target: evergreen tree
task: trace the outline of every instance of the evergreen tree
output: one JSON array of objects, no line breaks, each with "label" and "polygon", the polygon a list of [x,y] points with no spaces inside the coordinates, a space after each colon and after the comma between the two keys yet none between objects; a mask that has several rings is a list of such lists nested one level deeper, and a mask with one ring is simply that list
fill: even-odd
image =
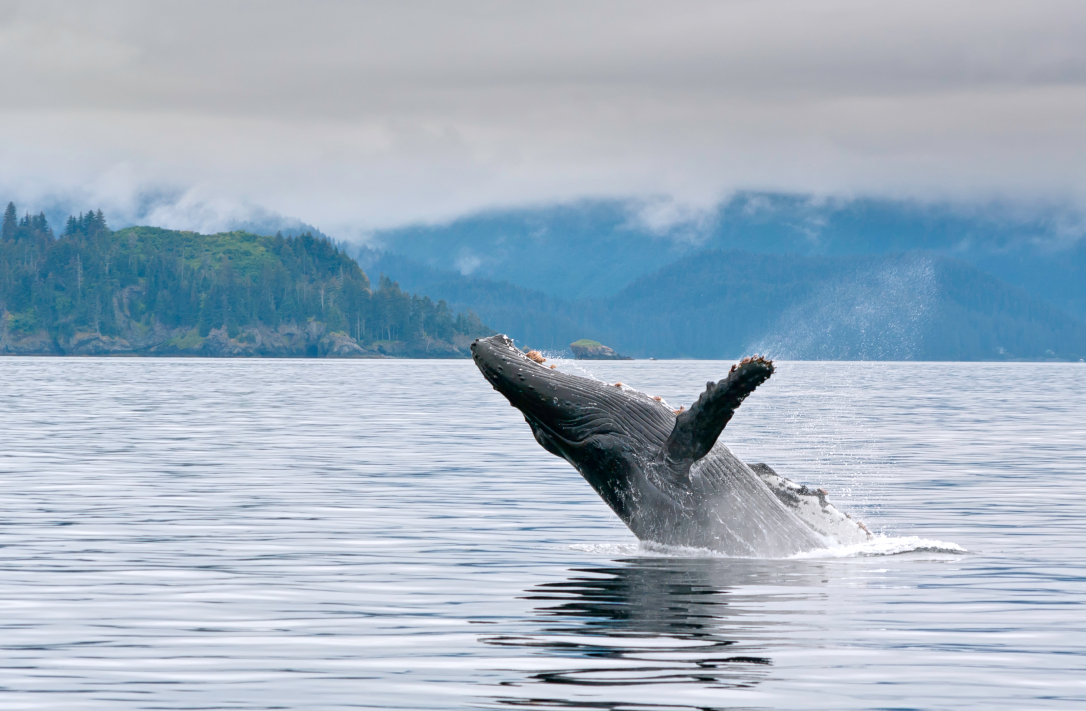
[{"label": "evergreen tree", "polygon": [[52,237],[53,235],[44,212],[41,212],[37,215],[32,217],[30,224],[32,230],[44,236]]},{"label": "evergreen tree", "polygon": [[18,225],[17,222],[17,214],[15,206],[13,202],[9,202],[4,214],[2,229],[2,240],[11,240],[15,238]]}]

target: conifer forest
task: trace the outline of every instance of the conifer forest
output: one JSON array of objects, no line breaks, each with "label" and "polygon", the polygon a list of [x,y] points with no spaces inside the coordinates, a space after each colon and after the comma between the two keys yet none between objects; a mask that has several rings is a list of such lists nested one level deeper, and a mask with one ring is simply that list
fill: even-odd
[{"label": "conifer forest", "polygon": [[492,333],[472,312],[454,314],[445,303],[407,293],[383,275],[375,288],[358,264],[327,238],[305,234],[289,237],[233,232],[209,235],[150,227],[130,227],[112,232],[100,209],[69,217],[60,236],[55,235],[44,214],[19,216],[14,204],[9,203],[4,213],[0,246],[0,353],[63,355],[67,354],[346,357],[384,356],[463,357],[472,338]]}]

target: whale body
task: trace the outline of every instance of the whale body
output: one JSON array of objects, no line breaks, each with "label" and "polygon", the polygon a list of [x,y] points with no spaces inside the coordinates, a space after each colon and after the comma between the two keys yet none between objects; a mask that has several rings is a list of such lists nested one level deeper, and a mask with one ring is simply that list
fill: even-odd
[{"label": "whale body", "polygon": [[757,357],[742,360],[722,381],[711,383],[689,410],[676,413],[662,402],[630,388],[563,373],[527,357],[504,335],[475,340],[471,347],[473,359],[485,378],[522,413],[537,440],[546,450],[568,461],[640,540],[670,545],[706,548],[736,557],[783,557],[831,545],[859,543],[871,538],[866,528],[827,502],[823,490],[812,490],[782,477],[765,464],[747,465],[717,439],[745,397],[773,374],[773,362]]}]

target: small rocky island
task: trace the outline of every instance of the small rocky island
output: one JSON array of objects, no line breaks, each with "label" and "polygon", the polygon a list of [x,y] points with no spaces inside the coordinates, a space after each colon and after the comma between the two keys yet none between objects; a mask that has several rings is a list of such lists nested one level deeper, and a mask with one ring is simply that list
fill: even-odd
[{"label": "small rocky island", "polygon": [[585,339],[581,339],[570,344],[570,348],[574,355],[575,359],[582,360],[632,360],[632,358],[618,354],[611,348],[596,341]]}]

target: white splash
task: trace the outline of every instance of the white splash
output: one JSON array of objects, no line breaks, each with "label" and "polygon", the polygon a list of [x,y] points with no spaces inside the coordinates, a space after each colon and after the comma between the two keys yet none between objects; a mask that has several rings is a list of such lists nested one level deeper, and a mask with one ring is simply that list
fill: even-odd
[{"label": "white splash", "polygon": [[762,353],[778,359],[909,360],[917,358],[922,351],[924,330],[937,302],[938,288],[934,265],[928,257],[909,255],[886,261],[872,270],[862,270],[827,281],[806,300],[787,309],[770,333],[748,347],[748,352]]},{"label": "white splash", "polygon": [[[785,560],[874,557],[898,555],[912,553],[967,554],[967,550],[955,543],[910,536],[886,536],[881,534],[868,541],[859,544],[831,546],[797,554]],[[569,549],[600,556],[690,558],[736,558],[710,549],[658,544],[650,541],[645,541],[638,543],[615,543],[571,544]],[[764,560],[760,558],[750,558],[756,560]]]},{"label": "white splash", "polygon": [[791,559],[816,559],[885,556],[913,553],[965,554],[969,552],[958,544],[931,539],[926,539],[915,536],[887,536],[879,534],[868,541],[856,544],[830,547],[796,554]]}]

